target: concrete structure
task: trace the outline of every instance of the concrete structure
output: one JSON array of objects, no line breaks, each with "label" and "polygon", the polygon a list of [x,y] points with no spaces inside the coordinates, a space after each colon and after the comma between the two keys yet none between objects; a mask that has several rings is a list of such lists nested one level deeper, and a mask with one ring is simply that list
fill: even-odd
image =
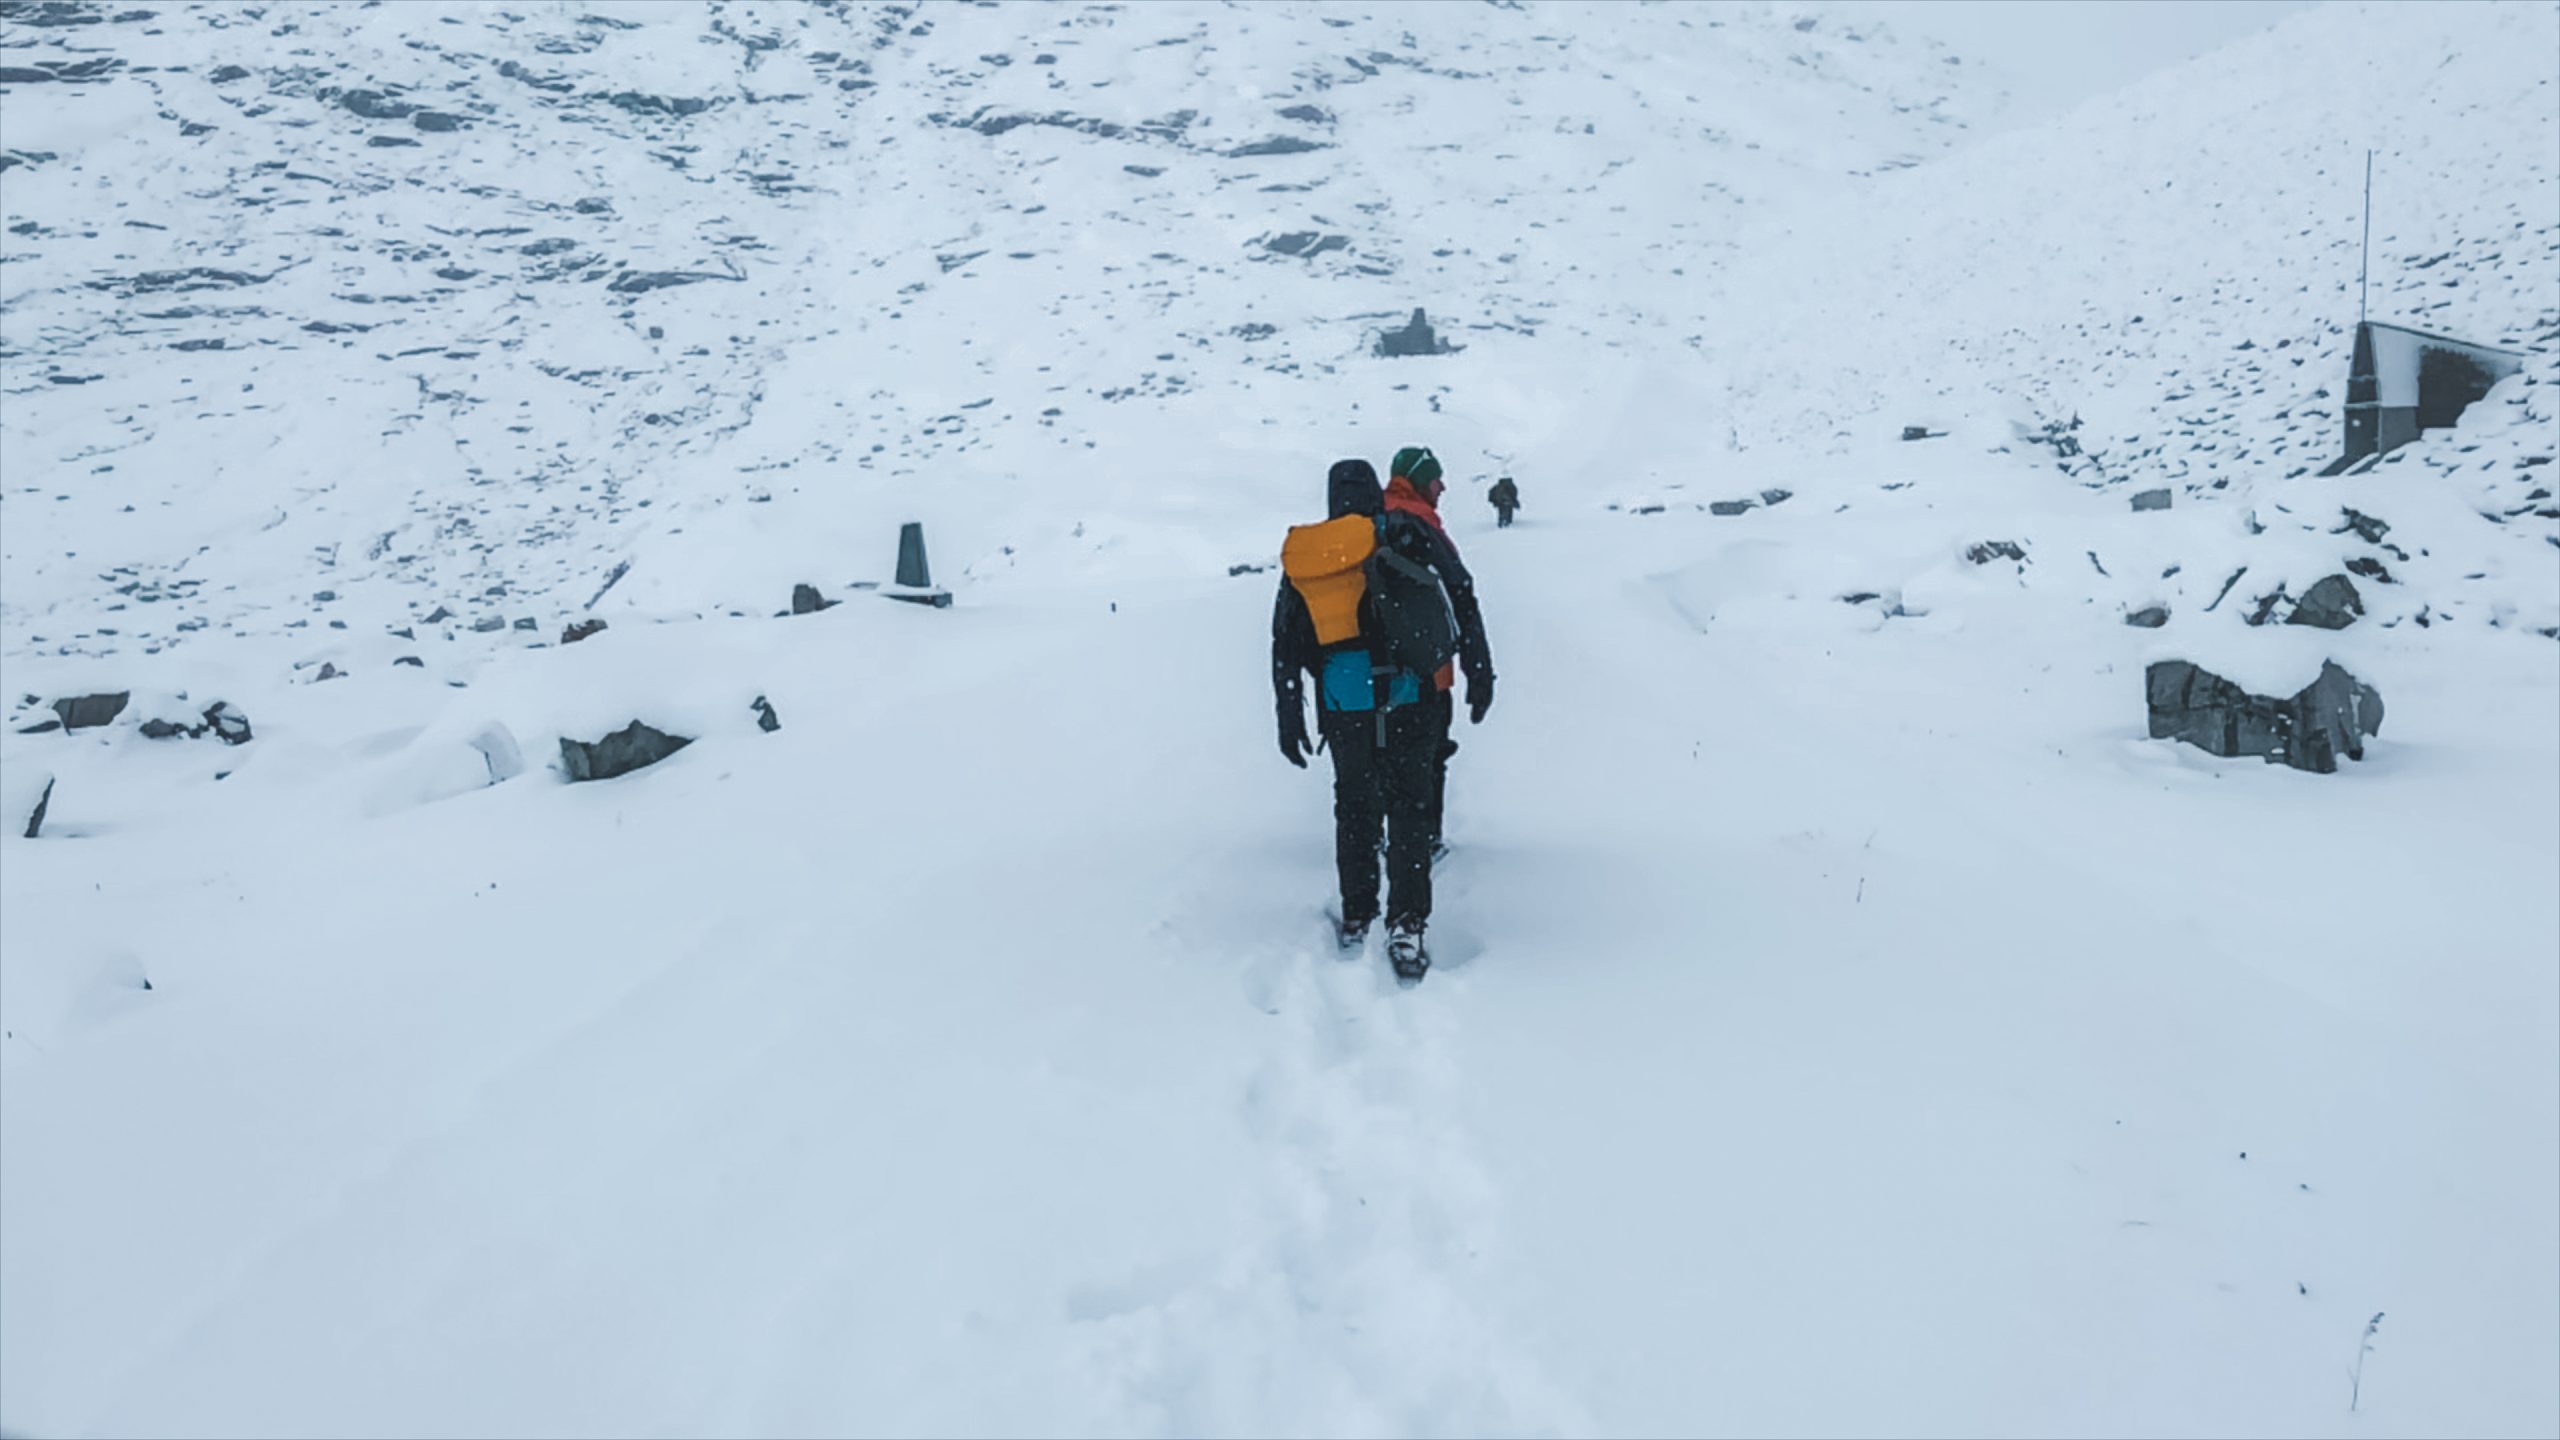
[{"label": "concrete structure", "polygon": [[2421,430],[2452,426],[2466,407],[2486,394],[2498,381],[2520,370],[2523,358],[2519,353],[2379,322],[2361,322],[2356,333],[2345,411],[2345,451],[2324,473],[2337,474],[2360,461],[2386,453],[2417,438]]}]

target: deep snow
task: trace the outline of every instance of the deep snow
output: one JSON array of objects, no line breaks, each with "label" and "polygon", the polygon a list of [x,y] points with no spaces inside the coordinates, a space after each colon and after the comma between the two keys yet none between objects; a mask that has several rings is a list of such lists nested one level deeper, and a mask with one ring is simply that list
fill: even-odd
[{"label": "deep snow", "polygon": [[[4,32],[5,63],[92,55],[193,69],[8,86],[0,268],[0,656],[13,718],[0,769],[0,1420],[14,1433],[2553,1434],[2560,1405],[2560,522],[2547,493],[2560,438],[2559,6],[2329,7],[2051,123],[1965,144],[1966,67],[1810,9],[277,7]],[[1422,441],[1452,463],[1451,521],[1484,592],[1502,694],[1457,758],[1430,979],[1412,993],[1329,945],[1326,787],[1272,754],[1265,630],[1279,530],[1317,510],[1326,463]],[[2374,314],[2528,348],[2527,374],[2371,474],[2328,482],[2353,304],[2338,176],[2384,146]],[[2272,688],[2333,656],[2383,688],[2390,717],[2364,762],[2318,777],[2144,739],[2141,666],[2174,654]],[[2246,628],[2240,606],[2359,557],[2388,564],[2349,631]],[[565,786],[556,747],[642,718],[698,741],[637,776]],[[905,518],[925,519],[948,612],[876,599]],[[20,735],[54,697],[130,687],[135,703],[105,731]],[[355,117],[342,92],[369,83],[469,118],[458,132]],[[1373,360],[1368,337],[1420,302],[1465,350]],[[139,736],[219,697],[254,719],[247,746]],[[129,279],[196,264],[274,279],[146,300]],[[615,296],[615,274],[722,266],[750,276]],[[1305,228],[1350,244],[1273,260],[1255,239]],[[1495,531],[1480,489],[1518,474],[1523,521]],[[56,781],[42,837],[18,839],[20,792]],[[1303,131],[1332,149],[1235,159],[1239,144]],[[775,619],[802,579],[846,604]],[[597,96],[715,98],[681,118]],[[2078,456],[2032,440],[2078,412]]]}]

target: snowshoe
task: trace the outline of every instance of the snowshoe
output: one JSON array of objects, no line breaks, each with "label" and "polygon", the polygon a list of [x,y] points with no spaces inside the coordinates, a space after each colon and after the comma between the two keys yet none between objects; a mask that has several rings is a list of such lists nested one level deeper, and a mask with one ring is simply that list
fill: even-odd
[{"label": "snowshoe", "polygon": [[1420,926],[1398,925],[1390,928],[1388,939],[1388,959],[1399,981],[1409,986],[1421,980],[1429,968],[1429,959]]},{"label": "snowshoe", "polygon": [[1368,916],[1352,919],[1337,919],[1335,923],[1335,938],[1338,948],[1346,954],[1364,949],[1373,920]]}]

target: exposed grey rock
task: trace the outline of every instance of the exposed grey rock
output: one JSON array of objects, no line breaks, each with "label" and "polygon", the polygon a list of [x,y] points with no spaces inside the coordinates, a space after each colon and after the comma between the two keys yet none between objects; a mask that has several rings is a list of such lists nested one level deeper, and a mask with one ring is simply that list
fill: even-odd
[{"label": "exposed grey rock", "polygon": [[713,100],[652,95],[626,91],[603,96],[606,102],[636,115],[656,115],[681,118],[706,111],[714,104]]},{"label": "exposed grey rock", "polygon": [[815,586],[807,583],[799,583],[794,586],[791,604],[791,614],[796,615],[815,613],[840,602],[825,599]]},{"label": "exposed grey rock", "polygon": [[2379,734],[2385,708],[2378,692],[2332,662],[2325,662],[2317,680],[2284,701],[2256,695],[2187,661],[2154,662],[2145,672],[2150,736],[2185,741],[2220,756],[2252,755],[2315,773],[2335,772],[2339,755],[2361,760],[2365,737]]},{"label": "exposed grey rock", "polygon": [[38,838],[41,827],[48,811],[50,798],[56,782],[53,777],[48,777],[24,827],[23,838],[32,839]]},{"label": "exposed grey rock", "polygon": [[1712,501],[1708,507],[1712,515],[1729,517],[1741,515],[1756,507],[1757,501],[1750,499]]},{"label": "exposed grey rock", "polygon": [[1231,158],[1248,158],[1302,153],[1331,148],[1325,144],[1294,136],[1279,136],[1238,146],[1225,153]]},{"label": "exposed grey rock", "polygon": [[2158,488],[2137,493],[2131,497],[2131,508],[2138,512],[2170,509],[2172,501],[2172,492],[2166,488]]},{"label": "exposed grey rock", "polygon": [[2382,562],[2371,557],[2356,557],[2345,561],[2344,568],[2348,573],[2374,580],[2383,584],[2397,583]]},{"label": "exposed grey rock", "polygon": [[143,721],[139,728],[140,733],[144,738],[156,740],[187,737],[202,732],[165,719],[157,717]]},{"label": "exposed grey rock", "polygon": [[52,707],[67,732],[108,725],[121,713],[130,699],[130,692],[112,692],[54,700]]},{"label": "exposed grey rock", "polygon": [[631,272],[625,271],[606,287],[610,292],[626,294],[641,294],[657,289],[678,287],[706,281],[723,280],[733,281],[742,280],[743,276],[709,272]]},{"label": "exposed grey rock", "polygon": [[464,128],[467,122],[463,117],[451,113],[421,110],[412,116],[412,122],[419,131],[434,133],[450,133]]},{"label": "exposed grey rock", "polygon": [[1770,489],[1760,492],[1759,500],[1765,505],[1773,507],[1792,498],[1792,492],[1784,489]]},{"label": "exposed grey rock", "polygon": [[1423,307],[1416,307],[1405,327],[1380,332],[1373,353],[1381,357],[1426,356],[1453,352],[1457,347],[1438,337],[1428,322]]},{"label": "exposed grey rock", "polygon": [[455,618],[454,613],[440,604],[432,613],[425,617],[421,623],[434,624]]},{"label": "exposed grey rock", "polygon": [[595,742],[580,742],[563,737],[560,742],[564,766],[571,782],[610,779],[653,764],[692,743],[691,737],[672,736],[638,721]]},{"label": "exposed grey rock", "polygon": [[750,708],[757,713],[759,729],[767,733],[775,732],[781,727],[777,712],[764,695],[758,695],[752,703]]},{"label": "exposed grey rock", "polygon": [[519,617],[513,624],[514,629],[522,631],[533,631],[539,629],[539,621],[534,617]]},{"label": "exposed grey rock", "polygon": [[2379,544],[2391,527],[2387,522],[2349,507],[2342,507],[2342,523],[2329,533],[2344,533],[2352,531],[2369,544]]},{"label": "exposed grey rock", "polygon": [[591,618],[586,620],[574,623],[564,628],[560,643],[564,645],[579,642],[608,628],[608,622],[600,618]]},{"label": "exposed grey rock", "polygon": [[2345,575],[2330,575],[2315,583],[2298,602],[2285,623],[2297,625],[2311,625],[2330,630],[2344,629],[2366,612],[2360,596]]},{"label": "exposed grey rock", "polygon": [[503,630],[508,622],[501,616],[486,616],[472,624],[472,629],[476,632],[485,633]]},{"label": "exposed grey rock", "polygon": [[2254,627],[2269,623],[2278,608],[2293,601],[2281,583],[2274,592],[2257,597],[2250,612],[2243,617],[2244,623]]},{"label": "exposed grey rock", "polygon": [[217,85],[227,84],[240,79],[246,78],[252,73],[245,68],[234,64],[226,64],[211,72],[207,78],[210,83]]},{"label": "exposed grey rock", "polygon": [[1965,554],[1966,560],[1977,565],[1985,564],[1994,559],[2008,559],[2024,564],[2028,558],[2024,548],[2016,542],[2001,540],[1978,543],[1968,548]]},{"label": "exposed grey rock", "polygon": [[2169,610],[2165,606],[2154,605],[2130,613],[2125,616],[2125,623],[2130,626],[2154,629],[2164,627],[2169,617]]},{"label": "exposed grey rock", "polygon": [[1311,103],[1287,106],[1278,112],[1282,118],[1313,124],[1332,124],[1334,120],[1333,114]]},{"label": "exposed grey rock", "polygon": [[1327,252],[1348,249],[1350,242],[1347,236],[1307,230],[1262,237],[1258,242],[1264,249],[1279,255],[1311,259]]},{"label": "exposed grey rock", "polygon": [[368,89],[359,89],[346,92],[338,97],[338,103],[344,108],[362,118],[380,120],[395,120],[408,118],[418,112],[418,106],[386,96],[381,92]]},{"label": "exposed grey rock", "polygon": [[227,744],[236,745],[246,743],[254,737],[249,718],[226,702],[218,701],[202,713],[205,723],[212,734]]},{"label": "exposed grey rock", "polygon": [[1943,432],[1933,432],[1924,425],[1906,425],[1901,432],[1901,441],[1910,442],[1933,438],[1939,438]]}]

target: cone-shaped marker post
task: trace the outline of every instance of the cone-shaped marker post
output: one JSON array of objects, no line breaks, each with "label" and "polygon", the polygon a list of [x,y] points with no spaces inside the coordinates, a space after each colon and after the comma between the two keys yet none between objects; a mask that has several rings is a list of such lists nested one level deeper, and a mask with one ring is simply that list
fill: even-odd
[{"label": "cone-shaped marker post", "polygon": [[949,592],[933,588],[921,522],[907,522],[902,526],[895,579],[897,589],[885,592],[895,599],[942,608],[952,604]]},{"label": "cone-shaped marker post", "polygon": [[895,578],[897,585],[919,589],[930,589],[931,582],[921,522],[907,522],[902,527]]}]

